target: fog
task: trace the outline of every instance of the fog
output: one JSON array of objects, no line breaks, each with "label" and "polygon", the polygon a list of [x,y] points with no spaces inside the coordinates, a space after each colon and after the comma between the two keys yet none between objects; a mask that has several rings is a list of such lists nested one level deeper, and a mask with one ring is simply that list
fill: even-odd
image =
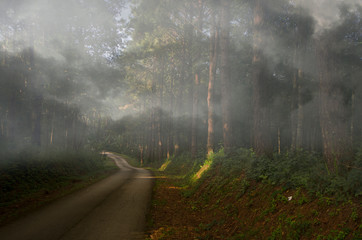
[{"label": "fog", "polygon": [[[122,50],[123,27],[121,23],[123,20],[121,15],[123,3],[119,1],[115,3],[100,1],[58,1],[39,0],[35,1],[2,1],[1,5],[2,13],[2,24],[1,35],[2,49],[8,53],[15,56],[25,49],[33,48],[35,54],[35,58],[46,63],[52,62],[60,67],[53,66],[54,69],[48,71],[42,80],[37,82],[45,81],[49,83],[59,78],[71,78],[71,82],[83,89],[77,94],[92,98],[93,106],[88,102],[79,103],[80,100],[71,99],[67,93],[58,92],[54,94],[48,92],[44,94],[45,98],[63,102],[70,102],[79,106],[84,112],[90,108],[107,106],[106,114],[115,117],[120,117],[119,113],[114,111],[117,107],[114,101],[121,101],[122,91],[116,92],[116,88],[120,89],[122,73],[114,59]],[[67,74],[66,68],[71,68],[75,72]],[[110,94],[113,100],[108,99]]]},{"label": "fog", "polygon": [[[362,6],[360,0],[333,0],[335,1],[322,0],[318,1],[314,0],[306,0],[304,1],[299,1],[297,4],[306,9],[314,19],[316,26],[316,33],[328,29],[333,28],[334,25],[338,24],[341,19],[341,15],[340,8],[344,6],[348,6],[355,9]],[[297,2],[296,0],[292,2]]]},{"label": "fog", "polygon": [[[0,102],[2,141],[16,145],[35,141],[39,145],[83,146],[90,135],[100,131],[106,132],[97,140],[113,142],[115,146],[130,146],[129,151],[138,152],[141,145],[150,149],[159,141],[160,157],[175,151],[171,146],[187,150],[191,138],[195,140],[199,149],[206,149],[210,116],[214,117],[214,147],[225,146],[225,126],[231,126],[233,147],[254,147],[259,125],[264,125],[272,150],[294,148],[299,130],[306,134],[299,136],[298,146],[305,149],[323,151],[323,105],[334,104],[347,112],[341,116],[355,147],[361,139],[360,113],[361,89],[361,55],[361,2],[357,0],[304,0],[287,0],[262,1],[259,9],[256,1],[156,1],[75,0],[55,1],[44,0],[24,1],[2,0],[0,4],[1,81],[2,95]],[[212,95],[210,91],[212,52],[213,46],[216,54]],[[323,84],[334,86],[336,90],[322,89]],[[210,107],[207,99],[212,99],[214,106]],[[335,103],[336,94],[341,100]],[[257,27],[258,19],[263,22]],[[322,100],[324,90],[327,96]],[[74,136],[70,139],[70,131]]]}]

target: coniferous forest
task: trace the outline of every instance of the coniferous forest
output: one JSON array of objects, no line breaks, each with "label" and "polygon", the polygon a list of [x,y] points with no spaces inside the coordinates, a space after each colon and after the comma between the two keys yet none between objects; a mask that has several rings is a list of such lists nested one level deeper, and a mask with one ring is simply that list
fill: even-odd
[{"label": "coniferous forest", "polygon": [[[110,171],[98,153],[104,150],[118,152],[133,158],[137,165],[157,168],[166,162],[179,162],[175,171],[189,165],[194,170],[207,159],[231,171],[238,169],[257,181],[265,181],[290,187],[301,187],[318,194],[335,194],[344,199],[362,196],[362,25],[361,21],[362,5],[358,0],[338,1],[296,0],[107,0],[20,1],[2,0],[0,6],[0,169],[1,195],[14,191],[13,182],[31,178],[34,184],[50,181],[44,172],[51,172],[52,176],[74,176],[101,168]],[[63,164],[74,170],[65,170],[58,165]],[[40,163],[43,173],[35,170]],[[65,164],[60,158],[69,159]]]}]

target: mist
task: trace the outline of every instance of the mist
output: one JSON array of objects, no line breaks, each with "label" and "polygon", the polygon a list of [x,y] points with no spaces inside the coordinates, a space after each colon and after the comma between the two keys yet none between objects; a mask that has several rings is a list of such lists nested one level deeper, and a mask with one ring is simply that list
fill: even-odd
[{"label": "mist", "polygon": [[[361,4],[358,0],[338,1],[238,1],[128,1],[98,0],[88,1],[76,0],[58,1],[38,0],[34,1],[1,1],[0,37],[1,47],[1,139],[6,148],[27,144],[41,147],[78,148],[82,146],[121,149],[151,161],[184,151],[193,151],[194,155],[219,149],[254,148],[257,152],[264,153],[301,148],[326,154],[324,132],[338,131],[325,122],[333,122],[353,150],[361,143],[361,111],[359,107],[361,102],[361,47],[359,43],[361,35]],[[332,135],[328,141],[336,142]]]},{"label": "mist", "polygon": [[362,4],[360,0],[34,0],[0,0],[0,239],[74,239],[81,236],[85,239],[269,239],[361,239],[362,153]]}]

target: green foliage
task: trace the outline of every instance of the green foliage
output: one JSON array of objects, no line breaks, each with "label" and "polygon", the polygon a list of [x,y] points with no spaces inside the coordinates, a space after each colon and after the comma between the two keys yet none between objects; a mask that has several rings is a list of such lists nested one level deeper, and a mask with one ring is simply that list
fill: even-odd
[{"label": "green foliage", "polygon": [[[360,192],[360,176],[357,176],[357,171],[352,170],[341,175],[329,175],[325,168],[323,159],[320,155],[300,150],[292,153],[276,154],[271,159],[265,156],[257,157],[252,150],[244,149],[240,149],[227,156],[222,149],[219,151],[209,156],[206,162],[211,163],[211,169],[210,173],[215,174],[216,171],[218,175],[213,177],[213,181],[220,187],[225,186],[228,182],[235,186],[232,188],[240,190],[240,196],[244,194],[249,185],[249,180],[251,179],[274,185],[282,185],[284,190],[291,188],[297,189],[296,196],[293,197],[297,204],[301,205],[310,201],[302,189],[305,189],[320,198],[322,202],[335,202],[335,200],[346,200],[351,196],[359,196]],[[188,168],[189,173],[188,176],[194,176],[197,171],[203,166],[201,160],[196,160],[193,165],[191,158],[183,156],[175,158],[176,162],[171,162],[167,168],[169,172],[185,172]],[[208,173],[201,177],[200,182],[206,181],[211,177]],[[333,200],[328,200],[331,195],[334,196]],[[180,167],[187,165],[187,169]],[[357,160],[355,164],[359,164]],[[214,191],[210,188],[209,191]]]},{"label": "green foliage", "polygon": [[212,167],[216,168],[216,166],[219,170],[219,173],[223,176],[237,176],[241,174],[243,172],[250,171],[251,169],[251,164],[254,160],[256,158],[254,153],[250,150],[241,148],[239,149],[238,149],[230,155],[226,155],[224,152],[224,149],[220,149],[220,151],[216,153],[214,153],[211,157],[213,160],[213,165]]},{"label": "green foliage", "polygon": [[354,208],[351,214],[351,218],[353,221],[357,221],[359,216],[357,210],[357,208]]},{"label": "green foliage", "polygon": [[[274,154],[272,159],[265,156],[257,157],[250,153],[251,158],[247,161],[251,162],[251,169],[247,171],[252,179],[258,179],[271,184],[278,185],[282,185],[288,188],[293,188],[302,187],[311,192],[319,192],[326,195],[336,195],[339,199],[344,200],[351,195],[359,196],[361,193],[361,183],[360,170],[357,168],[347,172],[340,173],[340,175],[330,175],[325,168],[323,158],[318,154],[312,153],[300,150],[293,152],[288,152],[281,154]],[[239,161],[241,162],[245,162],[245,158],[240,156]],[[360,160],[356,160],[354,165],[358,165]],[[361,157],[357,153],[357,159]]]},{"label": "green foliage", "polygon": [[[274,154],[272,159],[268,158],[264,156],[256,158],[252,165],[252,170],[251,175],[254,179],[260,177],[263,179],[268,179],[269,182],[273,184],[279,184],[283,183],[287,187],[292,187],[305,186],[309,180],[312,172],[316,172],[320,169],[319,160],[320,157],[314,154],[302,151],[297,151],[293,153]],[[314,165],[315,169],[310,168]]]},{"label": "green foliage", "polygon": [[[239,191],[241,197],[249,186],[249,179],[261,181],[267,184],[278,185],[283,186],[283,191],[290,188],[298,189],[294,198],[296,204],[302,205],[311,201],[302,190],[303,189],[315,194],[324,203],[328,205],[336,200],[346,200],[351,196],[360,196],[360,184],[358,184],[361,179],[357,174],[357,169],[346,172],[342,175],[329,175],[324,165],[324,162],[321,155],[300,150],[299,151],[273,155],[273,159],[265,156],[257,157],[252,150],[244,149],[241,148],[227,156],[222,148],[219,152],[211,154],[205,162],[200,159],[192,160],[190,156],[186,154],[176,157],[171,158],[165,170],[168,173],[181,175],[190,180],[205,164],[211,164],[211,172],[203,175],[200,180],[196,182],[195,189],[200,184],[212,177],[214,182],[218,189],[226,185],[230,183],[235,191]],[[208,189],[208,191],[216,191],[217,189]],[[217,173],[216,177],[209,175]],[[335,196],[329,200],[329,196]],[[278,200],[283,201],[282,196]],[[355,165],[359,164],[357,159]]]},{"label": "green foliage", "polygon": [[310,229],[311,223],[308,221],[303,219],[303,216],[300,215],[296,217],[288,217],[287,218],[285,214],[282,214],[279,218],[279,223],[275,229],[273,231],[271,235],[268,239],[270,240],[283,239],[299,239],[304,236],[309,236],[310,234]]},{"label": "green foliage", "polygon": [[29,151],[25,151],[19,155],[10,156],[6,159],[2,159],[0,163],[0,190],[1,202],[4,203],[11,200],[18,195],[49,188],[49,190],[59,185],[61,185],[64,180],[85,175],[91,172],[95,172],[101,169],[113,169],[115,166],[109,166],[100,154],[89,152],[53,152],[41,153],[41,154]]},{"label": "green foliage", "polygon": [[[316,239],[319,240],[342,240],[346,238],[350,232],[352,230],[348,229],[344,229],[342,230],[332,230],[331,233],[326,236],[320,235],[318,235]],[[356,239],[358,239],[357,237]]]},{"label": "green foliage", "polygon": [[202,159],[195,159],[197,160],[192,159],[190,154],[188,153],[184,153],[178,156],[173,156],[169,159],[165,161],[168,162],[166,168],[165,165],[163,170],[166,174],[170,174],[180,176],[184,176],[182,177],[188,178],[192,175],[197,171],[198,171],[202,163]]},{"label": "green foliage", "polygon": [[355,160],[352,166],[351,167],[350,171],[347,172],[346,177],[346,181],[344,185],[343,186],[345,191],[347,191],[353,193],[356,197],[358,196],[362,196],[362,176],[361,178],[362,172],[362,145],[358,150],[355,156]]}]

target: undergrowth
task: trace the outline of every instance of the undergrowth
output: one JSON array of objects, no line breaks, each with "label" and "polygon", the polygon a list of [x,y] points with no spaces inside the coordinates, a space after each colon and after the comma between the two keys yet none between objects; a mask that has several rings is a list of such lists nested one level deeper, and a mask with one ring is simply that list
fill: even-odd
[{"label": "undergrowth", "polygon": [[206,160],[200,159],[191,159],[190,154],[185,154],[171,158],[159,169],[170,175],[177,175],[183,179],[183,184],[188,184],[196,187],[203,181],[202,179],[208,176],[208,171],[213,172],[217,172],[219,176],[231,178],[243,175],[246,179],[276,185],[281,185],[286,189],[291,189],[302,188],[313,194],[332,195],[336,197],[340,200],[346,200],[350,197],[358,197],[362,196],[362,148],[356,155],[356,159],[351,169],[339,172],[339,174],[329,174],[326,169],[324,161],[321,155],[301,150],[279,154],[275,153],[271,158],[263,156],[259,157],[251,150],[241,148],[228,155],[225,154],[223,149],[208,156]]},{"label": "undergrowth", "polygon": [[221,176],[238,176],[243,173],[247,179],[259,181],[275,185],[281,185],[287,189],[294,189],[300,187],[305,189],[311,193],[336,196],[340,199],[347,199],[350,197],[355,197],[362,196],[362,173],[361,169],[362,165],[362,150],[356,156],[353,169],[342,171],[338,174],[328,174],[323,159],[319,154],[307,152],[301,150],[293,152],[288,152],[281,154],[274,154],[272,158],[256,156],[252,150],[244,149],[240,149],[229,155],[225,155],[222,150],[218,153],[213,155],[213,160],[212,169],[218,171]]},{"label": "undergrowth", "polygon": [[[351,169],[344,169],[333,175],[328,174],[321,155],[303,151],[288,152],[280,154],[275,154],[270,158],[257,156],[251,149],[239,149],[231,154],[226,154],[222,148],[205,159],[193,159],[187,154],[182,155],[168,159],[158,171],[167,178],[160,178],[157,185],[160,193],[155,195],[162,204],[154,204],[153,214],[161,223],[157,223],[152,232],[153,239],[360,239],[362,233],[360,200],[361,194],[360,160],[361,154],[356,157]],[[170,214],[164,209],[172,209],[173,219],[178,219],[171,224],[169,220],[163,223],[162,219]],[[180,200],[176,198],[168,199],[175,191],[179,191]],[[190,221],[196,222],[195,228],[188,225]],[[188,222],[184,219],[185,214],[191,216]],[[169,237],[157,238],[163,234]],[[180,201],[175,205],[171,204],[175,201]],[[168,232],[172,228],[172,234]]]},{"label": "undergrowth", "polygon": [[31,151],[25,151],[19,154],[8,155],[7,157],[0,160],[0,208],[2,209],[13,205],[13,203],[41,193],[48,194],[53,191],[66,187],[76,182],[90,181],[82,178],[94,178],[104,173],[114,171],[117,167],[98,153],[86,152],[51,152],[39,153]]}]

